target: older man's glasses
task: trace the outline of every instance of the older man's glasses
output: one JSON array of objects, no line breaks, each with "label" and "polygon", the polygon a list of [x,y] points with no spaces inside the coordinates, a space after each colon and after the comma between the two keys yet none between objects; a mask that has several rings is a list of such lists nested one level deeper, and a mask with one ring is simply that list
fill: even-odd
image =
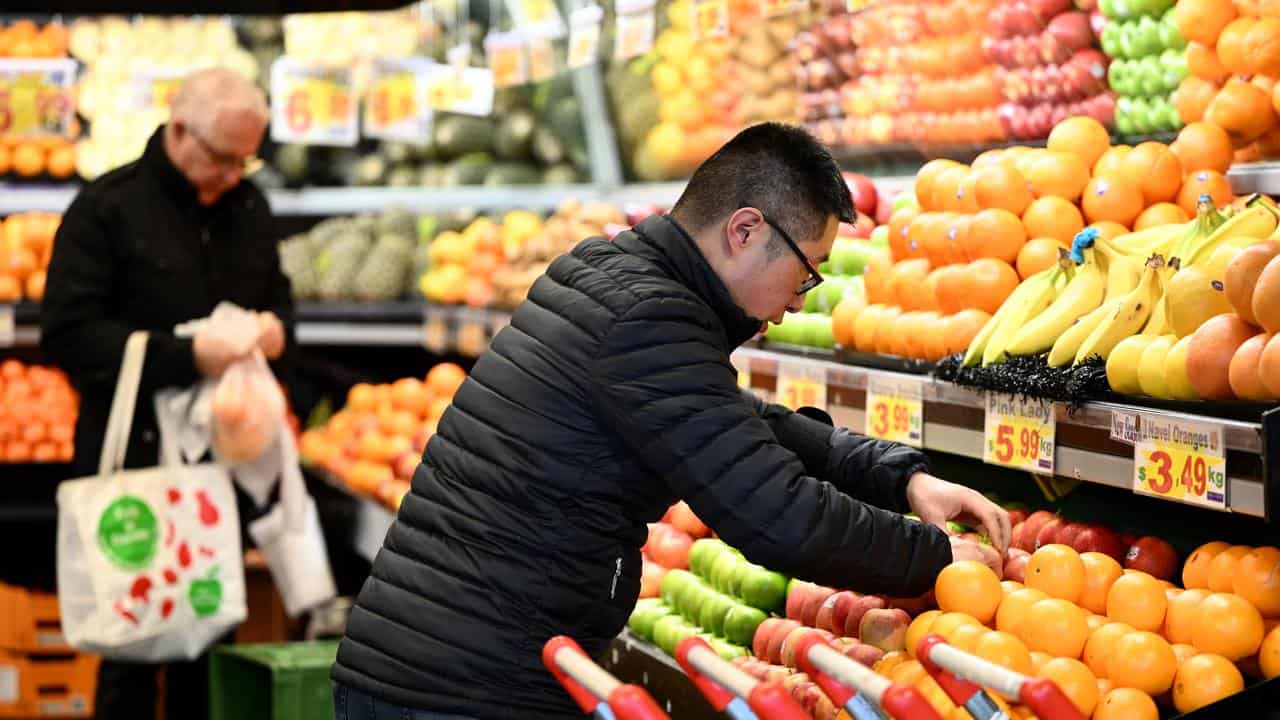
[{"label": "older man's glasses", "polygon": [[263,161],[254,154],[247,157],[241,157],[219,151],[190,127],[185,128],[189,135],[195,139],[212,163],[229,170],[237,170],[247,177],[263,167]]},{"label": "older man's glasses", "polygon": [[824,279],[805,254],[793,240],[786,231],[768,217],[764,212],[760,211],[761,217],[765,223],[775,230],[785,243],[800,261],[808,272],[809,276],[794,293],[797,295],[803,295],[812,290],[822,283]]}]

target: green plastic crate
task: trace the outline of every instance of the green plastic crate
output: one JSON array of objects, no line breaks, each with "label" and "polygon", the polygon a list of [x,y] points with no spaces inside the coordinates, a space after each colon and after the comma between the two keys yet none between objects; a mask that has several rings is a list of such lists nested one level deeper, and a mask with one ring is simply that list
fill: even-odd
[{"label": "green plastic crate", "polygon": [[302,643],[227,645],[215,648],[210,661],[210,720],[327,720],[333,717],[332,690],[329,674],[336,657],[338,645],[336,641]]}]

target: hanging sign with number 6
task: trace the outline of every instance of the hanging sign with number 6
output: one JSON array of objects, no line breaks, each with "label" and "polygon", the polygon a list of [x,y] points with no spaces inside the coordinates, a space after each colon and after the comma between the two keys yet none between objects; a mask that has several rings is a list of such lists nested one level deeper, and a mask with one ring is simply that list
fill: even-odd
[{"label": "hanging sign with number 6", "polygon": [[356,97],[350,69],[318,66],[284,56],[276,60],[271,69],[271,136],[275,142],[339,146],[353,146],[358,140],[358,118]]},{"label": "hanging sign with number 6", "polygon": [[1139,417],[1138,440],[1135,444],[1133,490],[1138,493],[1197,505],[1223,511],[1227,509],[1226,468],[1222,425],[1161,418],[1143,414]]},{"label": "hanging sign with number 6", "polygon": [[1056,420],[1053,403],[1047,400],[987,392],[986,404],[983,460],[987,463],[1011,467],[1045,475],[1054,475],[1054,463]]}]

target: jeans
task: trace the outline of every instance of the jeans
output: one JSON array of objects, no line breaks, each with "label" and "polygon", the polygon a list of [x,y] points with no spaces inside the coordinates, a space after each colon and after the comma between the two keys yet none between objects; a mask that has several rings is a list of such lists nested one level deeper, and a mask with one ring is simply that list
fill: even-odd
[{"label": "jeans", "polygon": [[377,698],[339,683],[333,683],[334,720],[475,720],[461,715],[435,713],[411,708]]}]

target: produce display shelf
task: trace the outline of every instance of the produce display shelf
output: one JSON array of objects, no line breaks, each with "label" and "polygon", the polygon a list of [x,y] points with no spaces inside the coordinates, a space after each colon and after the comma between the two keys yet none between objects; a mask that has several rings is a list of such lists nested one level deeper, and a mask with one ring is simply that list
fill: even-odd
[{"label": "produce display shelf", "polygon": [[1244,164],[1235,164],[1229,169],[1227,176],[1233,192],[1239,195],[1258,193],[1273,195],[1280,195],[1280,162],[1273,161]]},{"label": "produce display shelf", "polygon": [[382,546],[386,535],[395,517],[394,513],[375,500],[354,492],[339,479],[326,471],[318,467],[303,465],[305,474],[337,490],[355,501],[354,528],[352,538],[352,547],[360,557],[371,563]]},{"label": "produce display shelf", "polygon": [[[1280,485],[1263,456],[1275,456],[1276,439],[1266,443],[1264,423],[1274,437],[1280,433],[1280,409],[1255,422],[1183,413],[1128,403],[1090,402],[1074,409],[1055,402],[1056,435],[1055,472],[1059,476],[1121,488],[1131,488],[1134,471],[1133,446],[1111,437],[1112,418],[1119,414],[1221,424],[1227,453],[1227,502],[1230,512],[1274,519]],[[781,353],[765,349],[745,347],[735,353],[735,364],[749,371],[752,390],[766,396],[774,393],[779,372],[784,364],[789,371],[824,377],[828,411],[836,424],[860,431],[866,427],[866,391],[871,378],[919,383],[923,410],[923,448],[983,460],[985,399],[981,391],[922,376],[851,365],[827,359]]]}]

